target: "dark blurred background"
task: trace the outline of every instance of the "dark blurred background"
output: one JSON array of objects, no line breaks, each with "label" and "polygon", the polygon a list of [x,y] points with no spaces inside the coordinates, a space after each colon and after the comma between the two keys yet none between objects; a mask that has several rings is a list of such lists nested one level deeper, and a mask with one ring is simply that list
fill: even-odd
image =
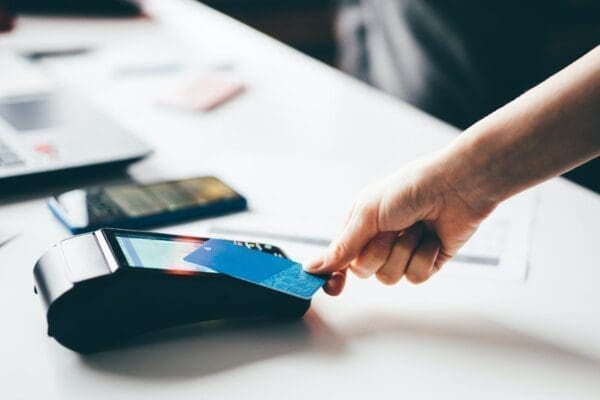
[{"label": "dark blurred background", "polygon": [[[207,4],[307,54],[357,77],[362,80],[414,105],[461,129],[465,128],[567,65],[600,43],[600,0],[496,1],[454,0],[204,0]],[[140,1],[130,0],[0,0],[0,18],[5,28],[10,27],[7,16],[18,12],[129,15],[136,15]],[[567,174],[569,178],[600,193],[600,160],[595,160]]]}]

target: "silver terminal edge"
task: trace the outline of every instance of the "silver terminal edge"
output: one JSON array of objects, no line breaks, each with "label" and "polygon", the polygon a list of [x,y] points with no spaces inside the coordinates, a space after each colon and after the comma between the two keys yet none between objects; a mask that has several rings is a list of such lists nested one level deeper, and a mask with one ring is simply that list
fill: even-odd
[{"label": "silver terminal edge", "polygon": [[118,263],[116,262],[116,258],[110,248],[109,244],[104,235],[101,229],[93,232],[93,236],[94,235],[98,243],[104,258],[108,266],[110,271],[113,273],[117,271],[119,267]]}]

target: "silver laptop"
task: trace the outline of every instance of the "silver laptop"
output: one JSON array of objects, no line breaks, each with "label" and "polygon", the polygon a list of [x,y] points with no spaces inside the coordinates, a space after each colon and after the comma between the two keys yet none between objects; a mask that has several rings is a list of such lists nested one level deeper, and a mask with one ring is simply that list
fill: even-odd
[{"label": "silver laptop", "polygon": [[151,152],[150,148],[137,138],[131,135],[90,103],[80,96],[61,88],[44,75],[35,65],[11,53],[0,51],[0,185],[7,182],[18,183],[22,180],[35,177],[59,176],[67,171],[80,170],[92,171],[96,168],[112,166],[122,166],[146,156]]}]

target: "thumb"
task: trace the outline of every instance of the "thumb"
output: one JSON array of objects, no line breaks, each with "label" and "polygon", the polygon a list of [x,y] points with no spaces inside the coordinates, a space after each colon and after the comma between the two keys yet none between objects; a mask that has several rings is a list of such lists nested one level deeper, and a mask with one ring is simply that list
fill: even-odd
[{"label": "thumb", "polygon": [[362,250],[378,232],[377,225],[377,221],[378,207],[365,206],[365,207],[356,208],[350,217],[339,237],[331,243],[326,253],[321,262],[314,262],[307,265],[306,268],[307,272],[322,274],[332,273],[344,268],[355,258],[359,255]]}]

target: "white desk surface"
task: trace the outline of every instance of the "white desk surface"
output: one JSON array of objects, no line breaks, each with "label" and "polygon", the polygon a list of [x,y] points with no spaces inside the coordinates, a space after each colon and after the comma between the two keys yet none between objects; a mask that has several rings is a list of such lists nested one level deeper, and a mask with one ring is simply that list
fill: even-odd
[{"label": "white desk surface", "polygon": [[[443,272],[426,285],[383,287],[376,282],[351,279],[344,294],[336,299],[319,293],[304,320],[287,325],[219,324],[192,326],[157,334],[129,346],[84,358],[63,348],[45,334],[46,325],[39,300],[32,292],[32,265],[49,246],[68,234],[51,216],[41,199],[0,203],[0,224],[23,226],[23,234],[0,249],[0,399],[165,398],[397,398],[600,399],[600,263],[597,256],[600,233],[600,197],[559,178],[543,184],[535,229],[528,282],[514,283],[444,277]],[[53,46],[71,42],[103,46],[161,35],[166,28],[210,59],[225,57],[235,60],[248,84],[247,94],[206,115],[186,115],[145,108],[143,89],[138,99],[116,96],[113,88],[100,89],[76,76],[72,78],[156,148],[156,154],[132,168],[133,174],[143,179],[216,173],[249,197],[253,213],[293,214],[307,219],[339,219],[359,187],[418,156],[446,144],[456,132],[441,123],[202,6],[183,0],[149,0],[150,13],[161,13],[157,21],[89,22],[23,18],[15,33],[0,38],[0,45],[23,49],[33,44]],[[191,234],[204,230],[207,222],[194,222],[166,230]],[[299,259],[307,255],[299,250],[295,254]]]}]

